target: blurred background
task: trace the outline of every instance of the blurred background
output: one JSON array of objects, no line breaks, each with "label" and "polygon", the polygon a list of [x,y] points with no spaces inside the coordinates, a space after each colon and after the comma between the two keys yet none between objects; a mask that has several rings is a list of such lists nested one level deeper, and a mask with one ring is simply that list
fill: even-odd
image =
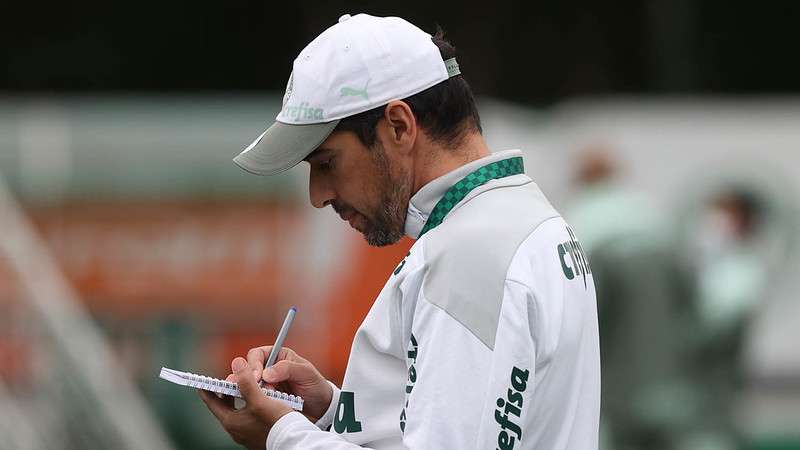
[{"label": "blurred background", "polygon": [[16,3],[0,16],[0,374],[0,449],[148,448],[233,449],[233,444],[194,393],[157,379],[161,365],[225,378],[230,360],[252,347],[271,343],[287,309],[296,304],[299,312],[286,344],[307,357],[330,379],[341,382],[353,334],[383,283],[412,242],[374,250],[329,211],[315,211],[307,200],[307,170],[304,165],[276,178],[249,177],[229,161],[276,116],[294,55],[342,14],[401,15],[431,33],[439,24],[457,47],[461,70],[477,94],[486,137],[493,149],[522,148],[528,172],[572,224],[589,254],[597,286],[603,365],[602,449],[800,449],[800,326],[798,234],[800,230],[800,36],[796,1],[740,2],[673,0],[602,2],[402,2],[270,2],[253,0],[113,3],[91,0],[72,4]]}]

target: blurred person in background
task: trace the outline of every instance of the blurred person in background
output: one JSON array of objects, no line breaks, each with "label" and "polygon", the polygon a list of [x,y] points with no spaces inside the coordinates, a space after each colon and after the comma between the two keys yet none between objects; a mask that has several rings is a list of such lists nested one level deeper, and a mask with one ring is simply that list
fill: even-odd
[{"label": "blurred person in background", "polygon": [[[278,120],[233,161],[252,173],[270,175],[289,169],[304,159],[310,166],[309,194],[313,207],[331,207],[373,246],[390,245],[406,234],[417,241],[391,275],[356,334],[341,389],[326,380],[311,363],[285,347],[272,367],[263,367],[272,346],[259,347],[232,361],[230,380],[236,380],[248,406],[236,411],[227,401],[203,391],[202,398],[234,440],[251,448],[287,449],[404,448],[470,448],[596,450],[600,404],[600,369],[596,303],[591,272],[575,234],[524,171],[522,154],[518,149],[491,153],[483,137],[474,98],[455,61],[454,47],[439,34],[433,37],[401,18],[345,15],[302,50],[295,62]],[[256,383],[262,380],[304,398],[303,414],[261,394]]]},{"label": "blurred person in background", "polygon": [[753,311],[764,291],[767,279],[767,269],[757,250],[757,239],[763,216],[764,204],[756,195],[742,188],[731,188],[723,190],[709,201],[696,231],[694,244],[698,258],[694,260],[697,266],[699,296],[697,306],[704,323],[705,333],[710,340],[733,339],[729,346],[736,349],[740,346],[742,326]]},{"label": "blurred person in background", "polygon": [[651,450],[680,448],[680,441],[692,426],[697,409],[686,374],[689,343],[683,339],[691,335],[697,323],[691,318],[690,281],[675,251],[673,220],[644,192],[640,192],[623,182],[611,150],[605,144],[594,144],[583,150],[577,160],[575,193],[565,215],[581,236],[594,271],[601,334],[602,386],[602,448],[618,450],[647,449]]},{"label": "blurred person in background", "polygon": [[706,203],[691,236],[694,257],[689,260],[696,276],[697,294],[695,306],[701,325],[695,346],[695,378],[702,386],[707,434],[704,440],[721,449],[736,448],[742,440],[735,419],[737,396],[741,391],[744,377],[743,356],[748,327],[754,317],[758,307],[766,298],[768,282],[768,264],[759,249],[759,238],[766,216],[766,204],[754,191],[737,186],[719,189]]}]

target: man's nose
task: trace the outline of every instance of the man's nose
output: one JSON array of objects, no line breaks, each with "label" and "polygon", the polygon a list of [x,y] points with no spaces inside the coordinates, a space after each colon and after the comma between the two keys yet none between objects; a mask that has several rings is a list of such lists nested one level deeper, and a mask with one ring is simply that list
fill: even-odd
[{"label": "man's nose", "polygon": [[325,177],[312,167],[310,172],[309,183],[309,195],[311,204],[317,208],[322,208],[335,199],[335,193],[327,179]]}]

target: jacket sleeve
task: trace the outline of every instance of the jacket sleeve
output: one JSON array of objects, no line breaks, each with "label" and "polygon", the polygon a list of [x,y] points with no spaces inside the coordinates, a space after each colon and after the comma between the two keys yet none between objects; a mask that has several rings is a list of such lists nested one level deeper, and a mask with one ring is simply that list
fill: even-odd
[{"label": "jacket sleeve", "polygon": [[331,403],[327,411],[317,422],[312,424],[305,416],[298,412],[292,412],[282,417],[274,424],[267,437],[266,446],[267,450],[288,450],[292,449],[327,450],[363,449],[364,448],[346,441],[337,434],[325,430],[330,427],[333,421],[340,392],[339,388],[332,383],[333,394]]},{"label": "jacket sleeve", "polygon": [[480,340],[455,315],[423,299],[419,300],[415,314],[407,353],[408,379],[406,390],[406,404],[401,414],[400,424],[403,431],[403,442],[409,449],[436,448],[482,449],[491,448],[509,449],[522,447],[517,443],[523,439],[523,418],[530,407],[533,390],[535,351],[534,340],[531,335],[529,319],[534,303],[530,289],[521,283],[506,280],[493,348]]},{"label": "jacket sleeve", "polygon": [[298,449],[309,450],[336,450],[359,449],[365,448],[346,441],[338,434],[322,430],[300,413],[295,411],[282,417],[275,423],[268,436],[266,446],[267,450],[294,450]]}]

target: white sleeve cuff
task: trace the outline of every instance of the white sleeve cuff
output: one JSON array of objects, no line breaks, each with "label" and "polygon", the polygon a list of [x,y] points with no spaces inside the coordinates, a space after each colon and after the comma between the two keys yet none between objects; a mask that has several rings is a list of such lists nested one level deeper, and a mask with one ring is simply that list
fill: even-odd
[{"label": "white sleeve cuff", "polygon": [[339,400],[340,393],[340,389],[332,382],[328,381],[332,388],[332,396],[331,403],[323,416],[314,424],[322,430],[327,430],[331,425],[334,419]]},{"label": "white sleeve cuff", "polygon": [[303,429],[307,429],[317,430],[306,417],[297,411],[293,411],[281,417],[272,427],[267,437],[266,446],[267,450],[278,450],[286,437]]}]

